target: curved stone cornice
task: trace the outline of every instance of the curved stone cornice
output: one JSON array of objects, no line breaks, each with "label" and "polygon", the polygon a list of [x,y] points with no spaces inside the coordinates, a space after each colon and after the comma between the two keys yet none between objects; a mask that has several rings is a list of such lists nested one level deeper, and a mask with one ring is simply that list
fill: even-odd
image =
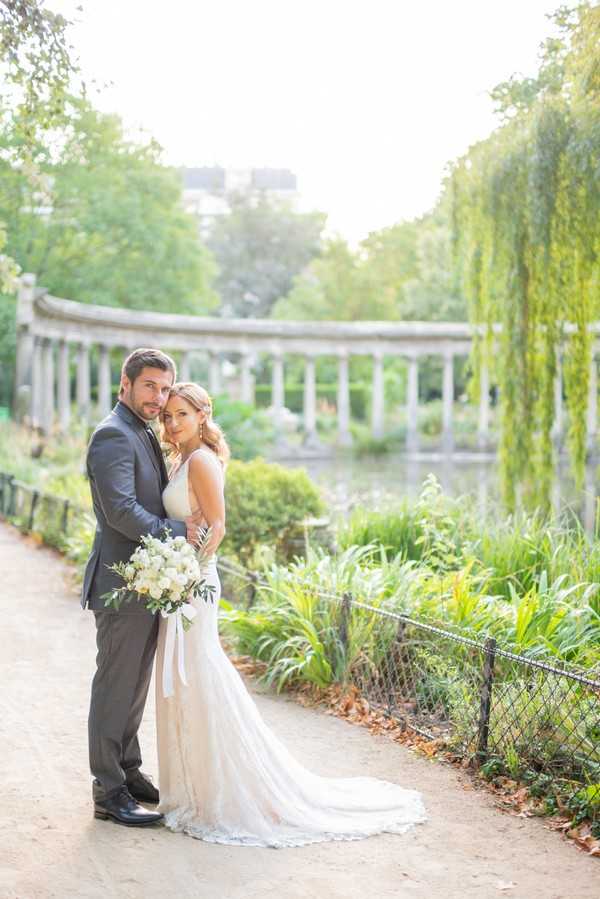
[{"label": "curved stone cornice", "polygon": [[473,335],[473,327],[466,323],[359,321],[294,321],[263,319],[226,319],[143,311],[87,304],[58,298],[41,291],[35,299],[34,335],[122,345],[161,341],[174,349],[205,349],[209,338],[211,348],[224,351],[264,350],[268,352],[277,347],[292,352],[337,352],[340,346],[354,352],[401,352],[421,344],[423,349],[454,348],[458,351],[468,351]]}]

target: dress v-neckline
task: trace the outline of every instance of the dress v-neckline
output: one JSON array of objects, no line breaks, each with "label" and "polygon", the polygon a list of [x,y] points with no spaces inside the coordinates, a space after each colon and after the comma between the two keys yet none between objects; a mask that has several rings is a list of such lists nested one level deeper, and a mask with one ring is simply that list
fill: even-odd
[{"label": "dress v-neckline", "polygon": [[169,480],[169,483],[173,483],[175,479],[176,479],[187,464],[188,464],[190,456],[189,458],[184,461],[186,462],[181,463]]}]

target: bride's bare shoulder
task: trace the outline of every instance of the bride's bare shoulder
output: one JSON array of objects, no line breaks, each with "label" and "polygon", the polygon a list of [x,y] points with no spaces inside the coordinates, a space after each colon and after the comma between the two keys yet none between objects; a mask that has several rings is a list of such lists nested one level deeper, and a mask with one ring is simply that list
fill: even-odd
[{"label": "bride's bare shoulder", "polygon": [[222,466],[218,458],[210,449],[202,447],[192,453],[189,458],[189,468],[191,475],[196,474],[200,475],[217,473],[222,476],[223,472]]}]

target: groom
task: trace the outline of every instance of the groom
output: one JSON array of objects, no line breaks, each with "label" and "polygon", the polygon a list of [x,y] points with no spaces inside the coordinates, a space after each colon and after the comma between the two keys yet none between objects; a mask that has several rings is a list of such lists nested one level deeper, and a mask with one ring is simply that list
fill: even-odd
[{"label": "groom", "polygon": [[149,423],[156,418],[166,403],[176,375],[175,364],[169,356],[155,349],[136,349],[123,363],[118,404],[95,429],[88,448],[87,469],[97,524],[93,546],[85,571],[81,605],[94,611],[97,630],[97,669],[92,685],[88,727],[90,766],[94,778],[93,791],[95,816],[129,826],[146,826],[161,820],[163,815],[143,808],[137,801],[158,802],[158,789],[140,772],[141,754],[137,735],[147,696],[158,633],[158,618],[133,598],[118,610],[106,609],[103,595],[122,585],[121,579],[108,567],[116,562],[128,560],[144,535],[163,536],[167,527],[174,536],[185,536],[191,544],[197,543],[199,512],[182,522],[166,518],[161,494],[167,482],[167,475],[159,443]]}]

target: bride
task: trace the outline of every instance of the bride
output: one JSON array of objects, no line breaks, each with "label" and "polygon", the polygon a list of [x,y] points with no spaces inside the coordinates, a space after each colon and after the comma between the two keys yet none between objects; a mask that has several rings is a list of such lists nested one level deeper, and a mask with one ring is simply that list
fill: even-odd
[{"label": "bride", "polygon": [[[218,606],[220,590],[215,553],[225,534],[224,471],[230,453],[222,433],[212,418],[211,399],[203,388],[193,383],[178,383],[173,387],[161,419],[165,437],[177,450],[179,461],[162,496],[168,516],[182,519],[199,509],[210,531],[203,558],[206,580],[215,587],[214,602],[196,601],[197,614],[185,637],[186,687],[175,677],[174,695],[166,699],[162,693],[160,676],[156,676],[156,698],[160,796],[160,808],[168,828],[213,843],[284,848],[331,840],[352,840],[383,832],[401,833],[426,818],[419,793],[368,777],[330,779],[314,775],[303,767],[265,724],[242,680],[220,645],[218,631]],[[161,618],[156,672],[162,672],[167,624]]]}]

